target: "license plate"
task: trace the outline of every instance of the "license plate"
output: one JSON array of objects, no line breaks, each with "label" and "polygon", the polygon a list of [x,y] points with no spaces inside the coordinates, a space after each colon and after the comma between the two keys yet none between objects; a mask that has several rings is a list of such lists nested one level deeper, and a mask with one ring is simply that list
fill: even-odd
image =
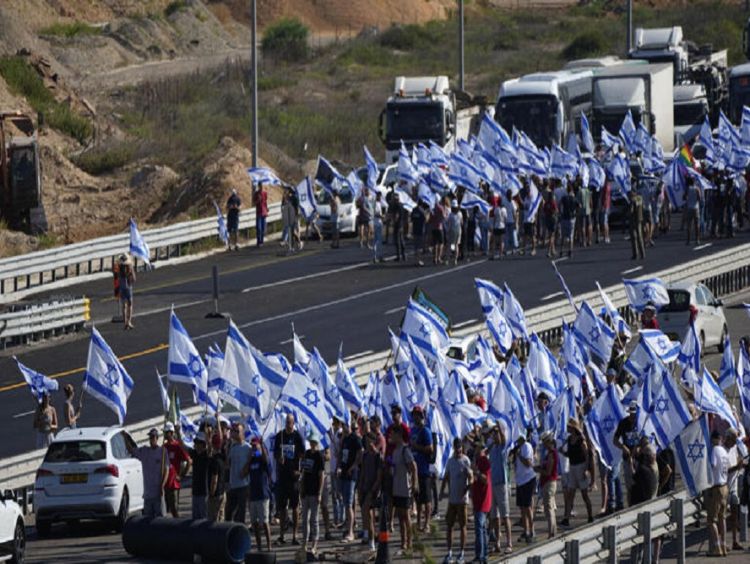
[{"label": "license plate", "polygon": [[73,484],[86,483],[88,479],[88,474],[65,474],[61,476],[61,484]]}]

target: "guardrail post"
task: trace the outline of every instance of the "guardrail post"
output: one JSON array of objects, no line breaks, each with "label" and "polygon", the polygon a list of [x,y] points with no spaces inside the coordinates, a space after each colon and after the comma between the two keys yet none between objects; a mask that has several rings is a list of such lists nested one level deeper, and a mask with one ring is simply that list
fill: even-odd
[{"label": "guardrail post", "polygon": [[616,525],[603,527],[604,545],[608,551],[607,564],[617,564],[618,560],[617,541],[617,529]]},{"label": "guardrail post", "polygon": [[643,543],[641,548],[642,562],[651,562],[652,545],[651,547],[651,516],[650,512],[642,512],[638,514],[638,531],[643,537]]},{"label": "guardrail post", "polygon": [[675,542],[676,546],[677,560],[678,564],[684,564],[686,558],[685,537],[684,506],[684,501],[681,499],[675,499],[671,501],[671,519],[677,526]]},{"label": "guardrail post", "polygon": [[576,564],[580,561],[579,551],[580,545],[580,541],[576,539],[573,539],[565,542],[565,564]]}]

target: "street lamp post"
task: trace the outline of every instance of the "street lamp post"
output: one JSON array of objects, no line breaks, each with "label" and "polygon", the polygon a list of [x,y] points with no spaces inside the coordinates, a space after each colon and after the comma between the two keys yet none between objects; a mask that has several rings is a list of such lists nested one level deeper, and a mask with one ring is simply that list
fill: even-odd
[{"label": "street lamp post", "polygon": [[251,47],[251,64],[252,86],[252,166],[257,168],[258,164],[258,100],[257,77],[257,0],[251,0],[251,18],[252,22]]},{"label": "street lamp post", "polygon": [[632,31],[633,9],[633,4],[632,0],[627,0],[627,26],[626,49],[628,55],[631,51],[632,45],[632,39],[633,35]]},{"label": "street lamp post", "polygon": [[459,0],[459,38],[459,89],[464,92],[464,19],[464,0]]}]

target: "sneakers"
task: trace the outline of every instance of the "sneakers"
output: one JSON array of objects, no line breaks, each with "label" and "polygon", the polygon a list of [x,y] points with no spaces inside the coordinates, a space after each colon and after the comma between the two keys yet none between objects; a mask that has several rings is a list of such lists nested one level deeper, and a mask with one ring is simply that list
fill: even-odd
[{"label": "sneakers", "polygon": [[454,560],[451,552],[448,552],[444,558],[443,560],[443,564],[452,564],[452,563]]},{"label": "sneakers", "polygon": [[464,552],[462,551],[459,555],[455,560],[455,564],[465,564]]}]

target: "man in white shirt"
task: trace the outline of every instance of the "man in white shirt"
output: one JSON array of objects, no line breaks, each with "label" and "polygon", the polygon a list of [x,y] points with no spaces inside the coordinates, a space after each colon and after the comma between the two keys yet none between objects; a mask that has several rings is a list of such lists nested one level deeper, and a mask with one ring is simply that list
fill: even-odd
[{"label": "man in white shirt", "polygon": [[739,484],[741,471],[745,464],[744,459],[747,455],[747,450],[744,444],[738,440],[738,434],[734,429],[730,428],[725,432],[724,439],[724,445],[728,453],[729,462],[728,477],[728,504],[729,512],[728,525],[732,534],[732,551],[741,551],[745,549],[738,541],[740,500],[739,497]]},{"label": "man in white shirt", "polygon": [[712,485],[706,492],[706,500],[707,520],[709,531],[709,556],[726,556],[727,552],[725,542],[725,516],[728,494],[728,485],[729,457],[727,451],[722,444],[721,432],[715,431],[711,433],[712,450],[710,461],[710,469]]},{"label": "man in white shirt", "polygon": [[520,508],[522,525],[524,531],[519,540],[524,540],[528,542],[532,542],[534,537],[534,526],[532,510],[532,501],[533,495],[536,489],[536,474],[534,468],[534,451],[532,445],[522,436],[517,439],[515,447],[512,449],[511,454],[515,459],[516,497],[516,505]]}]

